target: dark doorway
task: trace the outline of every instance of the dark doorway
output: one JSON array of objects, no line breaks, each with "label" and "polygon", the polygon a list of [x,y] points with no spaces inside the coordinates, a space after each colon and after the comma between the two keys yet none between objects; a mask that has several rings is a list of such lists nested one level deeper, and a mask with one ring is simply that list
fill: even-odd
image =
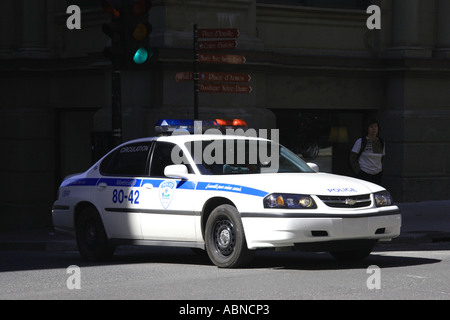
[{"label": "dark doorway", "polygon": [[350,151],[357,138],[361,137],[364,122],[370,112],[358,110],[331,110],[295,109],[270,109],[276,116],[276,125],[279,130],[280,136],[280,143],[290,149],[308,162],[313,162],[319,165],[320,171],[350,176],[353,175],[349,163],[349,159]]},{"label": "dark doorway", "polygon": [[85,171],[91,166],[91,133],[93,130],[93,119],[96,109],[57,109],[55,132],[55,143],[56,187],[60,184],[63,178],[68,175]]}]

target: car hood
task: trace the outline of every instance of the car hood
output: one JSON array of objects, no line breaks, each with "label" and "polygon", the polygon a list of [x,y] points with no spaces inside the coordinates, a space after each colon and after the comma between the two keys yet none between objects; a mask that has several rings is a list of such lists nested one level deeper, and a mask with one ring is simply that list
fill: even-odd
[{"label": "car hood", "polygon": [[381,186],[361,180],[345,176],[323,173],[279,173],[275,174],[233,175],[209,176],[208,182],[212,183],[216,183],[220,185],[227,184],[231,186],[245,186],[245,187],[259,190],[265,193],[294,193],[298,194],[346,196],[367,194],[384,190]]}]

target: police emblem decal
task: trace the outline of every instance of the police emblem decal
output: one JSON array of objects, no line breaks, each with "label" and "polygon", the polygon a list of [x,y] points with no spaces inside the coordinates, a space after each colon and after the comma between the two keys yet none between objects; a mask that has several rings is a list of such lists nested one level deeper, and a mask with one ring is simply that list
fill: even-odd
[{"label": "police emblem decal", "polygon": [[176,182],[171,180],[165,180],[160,184],[159,189],[159,195],[160,201],[164,209],[168,208],[173,198],[174,192],[176,188]]}]

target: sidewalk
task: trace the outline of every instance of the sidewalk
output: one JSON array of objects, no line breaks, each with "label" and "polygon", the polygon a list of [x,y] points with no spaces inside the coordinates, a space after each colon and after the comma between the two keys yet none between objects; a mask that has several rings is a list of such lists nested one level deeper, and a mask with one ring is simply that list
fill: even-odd
[{"label": "sidewalk", "polygon": [[[413,203],[401,203],[397,204],[401,211],[402,215],[402,224],[401,235],[397,238],[393,239],[392,244],[413,243],[450,242],[450,200],[442,200],[440,201],[428,201]],[[0,250],[27,250],[50,251],[57,251],[76,250],[76,246],[75,239],[68,235],[55,232],[52,227],[37,229],[0,232]]]},{"label": "sidewalk", "polygon": [[450,200],[442,200],[438,201],[427,201],[412,203],[396,203],[402,212],[402,222],[401,235],[397,238],[393,240],[393,243],[409,243],[413,242],[424,243],[445,241],[450,243]]},{"label": "sidewalk", "polygon": [[53,227],[43,228],[0,232],[0,250],[21,250],[44,251],[58,251],[77,250],[75,239],[69,235],[63,234],[54,231]]}]

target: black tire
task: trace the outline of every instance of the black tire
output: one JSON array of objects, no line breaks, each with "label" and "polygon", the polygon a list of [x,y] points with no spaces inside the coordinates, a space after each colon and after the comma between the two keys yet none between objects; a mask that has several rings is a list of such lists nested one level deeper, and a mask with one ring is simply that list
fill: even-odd
[{"label": "black tire", "polygon": [[78,250],[83,258],[89,261],[100,261],[109,259],[114,254],[115,248],[114,246],[110,245],[100,216],[95,208],[91,207],[86,207],[79,215],[76,222],[76,238]]},{"label": "black tire", "polygon": [[331,255],[338,260],[343,261],[354,262],[363,260],[367,257],[369,256],[373,249],[374,245],[374,244],[370,243],[368,244],[364,244],[363,246],[362,244],[360,248],[355,248],[351,250],[344,250],[330,251]]},{"label": "black tire", "polygon": [[205,244],[206,250],[211,261],[217,266],[221,268],[233,268],[243,266],[251,261],[255,252],[248,249],[241,219],[239,213],[235,207],[231,205],[224,204],[219,206],[213,210],[206,223],[205,240]]}]

